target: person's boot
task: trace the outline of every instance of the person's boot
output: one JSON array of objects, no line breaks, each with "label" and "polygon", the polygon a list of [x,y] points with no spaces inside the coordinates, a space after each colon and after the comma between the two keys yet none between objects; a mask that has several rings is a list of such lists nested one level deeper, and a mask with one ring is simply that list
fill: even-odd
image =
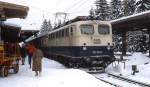
[{"label": "person's boot", "polygon": [[31,68],[31,63],[30,65],[30,70]]},{"label": "person's boot", "polygon": [[39,76],[43,75],[42,74],[40,70],[39,72]]},{"label": "person's boot", "polygon": [[36,71],[34,72],[36,73],[35,76],[38,76],[38,72]]}]

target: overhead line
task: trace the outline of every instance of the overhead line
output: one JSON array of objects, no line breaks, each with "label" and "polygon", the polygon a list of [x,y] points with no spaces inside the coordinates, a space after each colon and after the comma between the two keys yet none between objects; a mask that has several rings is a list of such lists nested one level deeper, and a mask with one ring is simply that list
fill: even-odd
[{"label": "overhead line", "polygon": [[64,11],[69,11],[71,8],[72,7],[76,6],[80,1],[81,3],[81,0],[79,0],[79,1],[75,3],[70,7],[69,7]]},{"label": "overhead line", "polygon": [[51,12],[43,9],[41,8],[39,8],[35,6],[29,5],[32,7],[40,11],[41,11],[51,14],[55,14]]},{"label": "overhead line", "polygon": [[[75,7],[77,8],[77,7],[79,7],[84,4],[87,3],[88,0],[83,0],[83,2],[76,4],[76,6],[73,6],[74,8],[72,8],[70,7],[70,9],[66,10],[69,11],[70,9],[74,9]],[[76,6],[78,6],[76,7]]]}]

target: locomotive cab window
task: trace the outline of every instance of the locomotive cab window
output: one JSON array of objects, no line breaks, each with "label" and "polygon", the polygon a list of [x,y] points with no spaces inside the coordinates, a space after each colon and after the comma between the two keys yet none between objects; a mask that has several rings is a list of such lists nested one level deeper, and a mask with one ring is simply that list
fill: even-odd
[{"label": "locomotive cab window", "polygon": [[92,25],[82,25],[80,26],[81,32],[81,34],[85,34],[89,35],[90,34],[94,34],[94,26]]},{"label": "locomotive cab window", "polygon": [[99,34],[101,34],[105,35],[110,33],[109,28],[109,26],[107,25],[98,25],[98,30]]}]

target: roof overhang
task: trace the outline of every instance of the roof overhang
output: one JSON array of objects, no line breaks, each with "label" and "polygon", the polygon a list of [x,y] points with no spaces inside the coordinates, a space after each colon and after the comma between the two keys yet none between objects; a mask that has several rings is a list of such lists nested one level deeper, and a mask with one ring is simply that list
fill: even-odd
[{"label": "roof overhang", "polygon": [[0,20],[5,20],[11,18],[25,18],[27,16],[29,8],[25,6],[14,4],[6,2],[4,2],[0,1]]},{"label": "roof overhang", "polygon": [[118,31],[116,32],[123,31],[130,31],[137,30],[146,29],[144,28],[149,29],[150,29],[150,11],[145,11],[147,12],[144,12],[136,14],[129,16],[124,17],[119,19],[113,20],[111,22],[113,30],[114,31]]}]

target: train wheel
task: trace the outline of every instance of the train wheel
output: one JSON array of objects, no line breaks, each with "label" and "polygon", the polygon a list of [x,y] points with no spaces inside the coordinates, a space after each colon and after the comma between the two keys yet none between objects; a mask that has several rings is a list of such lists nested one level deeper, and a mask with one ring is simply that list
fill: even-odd
[{"label": "train wheel", "polygon": [[73,66],[72,62],[71,64],[70,62],[68,65],[69,68],[72,68]]},{"label": "train wheel", "polygon": [[1,68],[1,76],[3,77],[7,77],[8,75],[8,68],[4,66],[4,67]]},{"label": "train wheel", "polygon": [[16,64],[14,67],[14,72],[15,74],[18,73],[19,69],[19,64]]}]

